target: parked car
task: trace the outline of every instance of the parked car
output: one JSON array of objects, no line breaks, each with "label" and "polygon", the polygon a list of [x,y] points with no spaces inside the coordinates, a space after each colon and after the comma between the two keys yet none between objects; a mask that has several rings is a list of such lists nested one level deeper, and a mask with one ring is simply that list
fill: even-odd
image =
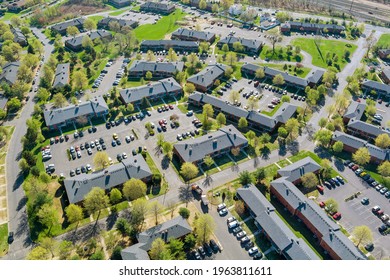
[{"label": "parked car", "polygon": [[256,247],[252,247],[252,248],[248,250],[249,255],[253,255],[257,253],[258,252],[258,248],[255,246]]},{"label": "parked car", "polygon": [[341,217],[341,213],[337,212],[332,216],[334,218],[332,219],[339,220]]},{"label": "parked car", "polygon": [[240,239],[247,235],[248,234],[244,231],[240,231],[242,232],[237,233],[236,237],[238,238],[236,239]]},{"label": "parked car", "polygon": [[219,211],[225,208],[226,208],[226,204],[224,203],[220,204],[217,206],[217,211]]},{"label": "parked car", "polygon": [[233,234],[236,234],[242,231],[243,230],[241,226],[238,226],[232,229]]},{"label": "parked car", "polygon": [[220,248],[218,244],[212,239],[211,239],[209,243],[210,243],[210,246],[213,251],[216,252],[220,251]]},{"label": "parked car", "polygon": [[224,216],[228,213],[228,209],[226,208],[221,209],[219,212],[218,212],[220,216]]}]

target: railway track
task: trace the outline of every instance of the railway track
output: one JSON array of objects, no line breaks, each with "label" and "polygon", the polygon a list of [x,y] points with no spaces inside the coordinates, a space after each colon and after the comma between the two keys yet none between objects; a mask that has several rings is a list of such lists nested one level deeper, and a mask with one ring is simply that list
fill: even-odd
[{"label": "railway track", "polygon": [[[332,7],[336,9],[344,12],[348,14],[351,14],[357,18],[363,20],[379,20],[386,23],[390,24],[390,5],[378,4],[371,2],[360,2],[353,0],[354,1],[348,0],[327,0],[322,3],[328,7]],[[352,9],[350,8],[352,3]]]}]

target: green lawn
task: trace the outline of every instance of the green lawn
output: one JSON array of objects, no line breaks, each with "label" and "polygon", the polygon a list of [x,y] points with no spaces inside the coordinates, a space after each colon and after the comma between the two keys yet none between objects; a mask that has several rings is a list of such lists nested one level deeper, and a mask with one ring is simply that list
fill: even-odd
[{"label": "green lawn", "polygon": [[138,40],[141,41],[146,39],[155,40],[159,39],[163,39],[166,34],[170,33],[179,28],[179,24],[177,22],[183,19],[186,14],[180,9],[176,9],[173,13],[167,16],[162,17],[156,24],[148,24],[142,25],[134,29],[135,34]]},{"label": "green lawn", "polygon": [[7,253],[8,249],[8,239],[7,241],[8,233],[8,224],[2,224],[4,225],[0,225],[0,257],[5,255]]},{"label": "green lawn", "polygon": [[105,17],[97,15],[88,17],[88,18],[92,19],[97,25],[98,21],[99,21]]},{"label": "green lawn", "polygon": [[270,111],[261,111],[261,115],[262,114],[269,116],[273,116],[277,110],[281,107],[282,103],[279,103],[279,104],[275,106],[275,108]]},{"label": "green lawn", "polygon": [[280,71],[287,72],[291,75],[295,75],[304,79],[311,70],[311,68],[305,67],[300,68],[296,68],[295,65],[290,64],[286,64],[287,65],[287,69],[283,69],[285,68],[285,64],[277,64],[262,63],[260,65],[275,69]]},{"label": "green lawn", "polygon": [[340,72],[348,62],[343,58],[345,50],[349,50],[352,56],[357,47],[356,45],[350,44],[344,42],[333,40],[326,40],[322,39],[319,44],[316,43],[316,39],[308,38],[297,38],[292,41],[293,46],[300,46],[302,50],[308,53],[312,56],[312,64],[319,67],[326,68],[328,67],[327,60],[327,56],[333,57],[333,53],[338,56],[338,64],[340,67]]},{"label": "green lawn", "polygon": [[390,47],[390,34],[382,34],[376,45],[382,47]]},{"label": "green lawn", "polygon": [[5,15],[1,17],[2,21],[6,21],[10,20],[13,16],[19,16],[22,14],[20,13],[13,13],[7,12],[4,14]]},{"label": "green lawn", "polygon": [[127,7],[126,9],[120,10],[113,12],[109,13],[110,16],[118,16],[126,12],[127,11]]},{"label": "green lawn", "polygon": [[275,52],[272,51],[272,47],[270,46],[264,46],[260,54],[260,58],[264,60],[266,59],[280,61],[282,61],[301,62],[303,58],[302,55],[296,55],[292,52],[288,52],[286,47],[276,46],[275,48]]},{"label": "green lawn", "polygon": [[149,167],[153,175],[154,174],[160,174],[161,176],[161,173],[155,164],[153,160],[149,154],[150,153],[146,153],[146,157],[145,160]]}]

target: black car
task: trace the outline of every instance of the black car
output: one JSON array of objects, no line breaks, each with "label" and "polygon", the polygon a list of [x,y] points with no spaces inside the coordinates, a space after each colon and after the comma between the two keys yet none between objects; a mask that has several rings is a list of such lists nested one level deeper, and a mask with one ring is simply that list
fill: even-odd
[{"label": "black car", "polygon": [[102,138],[103,137],[99,138],[99,143],[102,144],[104,143],[104,139]]},{"label": "black car", "polygon": [[330,188],[331,190],[332,186],[329,182],[325,181],[324,184],[329,190]]},{"label": "black car", "polygon": [[364,248],[368,251],[372,251],[374,248],[374,244],[372,243],[368,243],[370,244],[366,244]]},{"label": "black car", "polygon": [[368,174],[365,175],[361,178],[365,181],[367,181],[372,177]]},{"label": "black car", "polygon": [[348,166],[351,162],[350,160],[346,160],[343,162],[344,166]]},{"label": "black car", "polygon": [[88,172],[87,171],[85,166],[82,166],[81,168],[81,172],[84,173]]},{"label": "black car", "polygon": [[134,114],[132,117],[133,122],[134,121],[136,120],[136,116]]},{"label": "black car", "polygon": [[89,133],[92,133],[92,127],[89,127],[88,130]]},{"label": "black car", "polygon": [[333,181],[332,179],[328,179],[330,180],[327,181],[325,182],[329,184],[333,187],[337,186],[336,185]]},{"label": "black car", "polygon": [[85,149],[88,149],[90,146],[91,145],[87,142],[85,142]]},{"label": "black car", "polygon": [[371,178],[367,180],[367,183],[371,185],[374,181],[375,182],[376,181],[372,178]]},{"label": "black car", "polygon": [[101,144],[102,149],[105,150],[106,150],[107,147],[106,146],[104,142],[103,144]]},{"label": "black car", "polygon": [[382,224],[382,225],[378,227],[378,231],[381,233],[382,233],[387,230],[387,226],[384,224]]},{"label": "black car", "polygon": [[117,145],[121,145],[121,143],[120,139],[117,139],[116,141]]},{"label": "black car", "polygon": [[253,259],[257,260],[262,259],[263,255],[261,252],[257,252],[257,253],[253,255]]},{"label": "black car", "polygon": [[111,128],[111,123],[109,122],[106,123],[106,127],[107,129]]},{"label": "black car", "polygon": [[210,243],[210,246],[214,252],[216,252],[220,251],[220,248],[216,242],[212,239],[211,239],[209,243]]},{"label": "black car", "polygon": [[122,161],[122,155],[121,154],[117,154],[117,159],[119,162]]},{"label": "black car", "polygon": [[203,246],[204,250],[205,250],[207,255],[211,255],[213,252],[209,244],[208,243],[204,243]]},{"label": "black car", "polygon": [[331,179],[329,179],[333,181],[335,185],[340,186],[340,183],[337,179],[333,178]]},{"label": "black car", "polygon": [[232,230],[233,234],[236,234],[242,231],[243,230],[241,226],[238,226],[236,227]]},{"label": "black car", "polygon": [[206,254],[204,248],[201,246],[199,247],[198,248],[199,253],[203,258]]},{"label": "black car", "polygon": [[14,240],[14,234],[11,230],[11,232],[9,232],[8,237],[8,244],[11,244]]},{"label": "black car", "polygon": [[115,121],[111,121],[110,123],[113,128],[116,124]]},{"label": "black car", "polygon": [[254,246],[254,243],[251,241],[247,243],[244,245],[245,250],[248,250]]},{"label": "black car", "polygon": [[83,137],[84,135],[82,131],[81,131],[78,133],[79,137]]},{"label": "black car", "polygon": [[95,133],[97,130],[98,129],[94,126],[92,126],[92,131]]}]

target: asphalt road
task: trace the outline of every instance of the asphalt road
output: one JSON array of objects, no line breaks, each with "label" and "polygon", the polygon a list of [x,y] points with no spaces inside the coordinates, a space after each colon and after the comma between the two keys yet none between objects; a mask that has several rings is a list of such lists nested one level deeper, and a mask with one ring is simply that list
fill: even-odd
[{"label": "asphalt road", "polygon": [[[19,169],[18,163],[21,157],[22,145],[20,141],[27,131],[26,120],[30,118],[34,108],[33,96],[34,92],[29,92],[30,99],[23,108],[19,118],[10,121],[5,125],[12,125],[16,127],[10,141],[13,144],[9,146],[6,159],[7,192],[8,202],[8,224],[9,232],[14,232],[14,241],[9,247],[9,252],[5,258],[14,259],[24,259],[30,248],[32,243],[30,239],[30,234],[27,220],[26,207],[26,198],[23,190],[22,185],[24,179]],[[32,28],[32,32],[37,35],[40,40],[45,43],[44,50],[45,62],[47,61],[53,48],[48,42],[45,35],[35,28]]]}]

